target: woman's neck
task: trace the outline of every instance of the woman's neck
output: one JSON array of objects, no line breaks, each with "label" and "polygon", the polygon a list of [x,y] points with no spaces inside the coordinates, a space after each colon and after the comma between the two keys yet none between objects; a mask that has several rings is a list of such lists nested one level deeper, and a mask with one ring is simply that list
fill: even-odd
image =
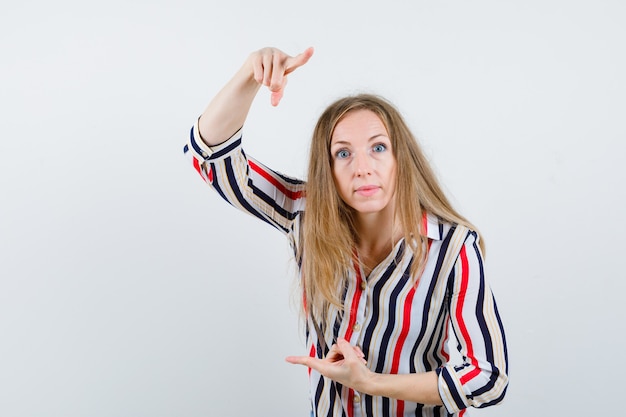
[{"label": "woman's neck", "polygon": [[367,274],[386,258],[391,252],[398,241],[403,235],[401,228],[392,211],[388,212],[384,211],[376,213],[358,214],[355,220],[355,225],[358,238],[357,241],[357,248],[360,260]]}]

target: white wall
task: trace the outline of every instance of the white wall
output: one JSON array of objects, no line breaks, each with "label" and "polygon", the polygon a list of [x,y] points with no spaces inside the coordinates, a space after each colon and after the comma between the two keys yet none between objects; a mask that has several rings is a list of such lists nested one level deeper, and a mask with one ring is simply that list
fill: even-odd
[{"label": "white wall", "polygon": [[384,94],[399,106],[420,138],[457,207],[482,229],[488,244],[488,270],[507,331],[511,364],[511,384],[504,404],[472,415],[603,415],[620,411],[624,386],[618,360],[626,345],[623,332],[625,276],[621,255],[624,249],[626,102],[625,3],[618,0],[442,1],[271,1],[109,1],[91,5],[65,0],[20,2],[3,5],[0,20],[0,413],[4,417],[41,416],[307,416],[306,371],[283,362],[285,355],[304,353],[295,310],[290,305],[293,275],[288,246],[279,233],[228,206],[207,188],[182,156],[182,144],[195,117],[252,50],[272,44],[294,54],[311,45],[317,49],[309,64],[293,75],[281,107],[272,109],[265,91],[256,100],[246,130],[247,152],[282,172],[302,176],[311,128],[320,112],[333,98],[359,90]]}]

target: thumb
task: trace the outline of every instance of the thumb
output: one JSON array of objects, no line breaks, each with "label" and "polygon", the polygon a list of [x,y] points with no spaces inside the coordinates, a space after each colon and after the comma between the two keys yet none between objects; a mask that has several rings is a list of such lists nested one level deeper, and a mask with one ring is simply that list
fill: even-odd
[{"label": "thumb", "polygon": [[356,356],[356,352],[355,352],[353,347],[348,341],[343,338],[338,338],[336,343],[340,351],[344,357],[351,356]]},{"label": "thumb", "polygon": [[277,106],[280,102],[284,94],[284,90],[287,84],[288,78],[284,76],[283,81],[284,79],[283,84],[280,88],[279,90],[271,92],[271,105],[273,106]]},{"label": "thumb", "polygon": [[365,357],[360,347],[351,345],[348,341],[340,337],[337,341],[337,345],[339,349],[345,360],[355,360],[365,365],[367,364]]}]

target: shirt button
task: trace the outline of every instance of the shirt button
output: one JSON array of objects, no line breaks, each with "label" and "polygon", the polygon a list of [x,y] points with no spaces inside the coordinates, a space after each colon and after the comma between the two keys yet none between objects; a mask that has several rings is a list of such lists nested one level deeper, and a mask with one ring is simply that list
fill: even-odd
[{"label": "shirt button", "polygon": [[208,154],[204,151],[203,150],[202,155],[205,159],[206,158],[208,157]]},{"label": "shirt button", "polygon": [[366,282],[363,280],[362,279],[360,286],[361,290],[365,290],[366,288]]},{"label": "shirt button", "polygon": [[354,332],[358,332],[359,331],[361,327],[359,323],[355,323],[357,324],[354,324],[353,329]]},{"label": "shirt button", "polygon": [[355,394],[353,398],[353,401],[356,403],[360,402],[360,396],[357,394]]}]

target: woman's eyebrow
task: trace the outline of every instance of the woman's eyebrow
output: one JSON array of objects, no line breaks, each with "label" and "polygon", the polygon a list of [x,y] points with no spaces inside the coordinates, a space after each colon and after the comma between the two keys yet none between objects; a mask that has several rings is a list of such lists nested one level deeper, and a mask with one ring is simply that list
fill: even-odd
[{"label": "woman's eyebrow", "polygon": [[380,137],[384,137],[388,139],[389,139],[388,135],[384,133],[379,133],[381,134],[377,134],[371,137],[370,137],[368,141],[371,141],[376,139]]},{"label": "woman's eyebrow", "polygon": [[[344,140],[338,140],[331,143],[331,147],[337,145],[351,145],[351,142]],[[384,133],[380,133],[374,135],[368,139],[368,143],[380,137],[384,137],[388,139],[390,138]]]}]

